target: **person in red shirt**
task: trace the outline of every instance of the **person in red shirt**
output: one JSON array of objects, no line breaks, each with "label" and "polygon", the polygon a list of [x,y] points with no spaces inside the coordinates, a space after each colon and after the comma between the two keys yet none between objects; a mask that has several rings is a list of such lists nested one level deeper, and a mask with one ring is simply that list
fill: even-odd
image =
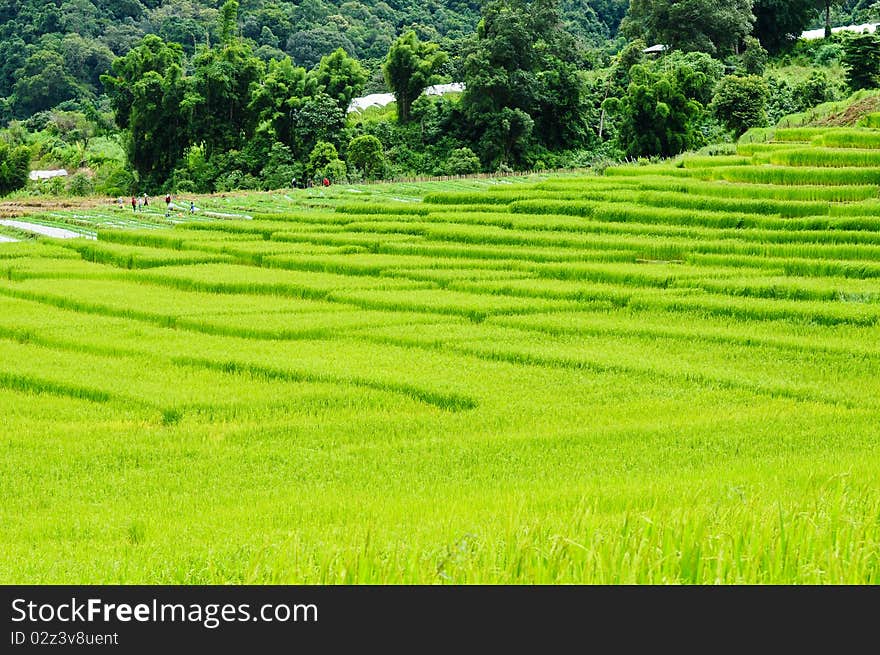
[{"label": "person in red shirt", "polygon": [[131,202],[132,210],[136,212],[137,210],[137,201],[135,197],[133,195],[131,198]]},{"label": "person in red shirt", "polygon": [[330,182],[328,178],[324,176],[323,181],[323,186],[328,187],[330,186]]}]

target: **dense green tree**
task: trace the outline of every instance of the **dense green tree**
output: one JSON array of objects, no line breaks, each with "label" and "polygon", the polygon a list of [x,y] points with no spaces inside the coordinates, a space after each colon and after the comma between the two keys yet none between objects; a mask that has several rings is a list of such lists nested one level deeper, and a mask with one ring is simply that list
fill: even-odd
[{"label": "dense green tree", "polygon": [[326,141],[318,141],[309,154],[307,171],[310,176],[321,176],[328,165],[339,160],[338,151],[334,144]]},{"label": "dense green tree", "polygon": [[816,0],[755,0],[753,10],[755,17],[754,34],[766,49],[774,53],[793,42],[813,21],[816,15]]},{"label": "dense green tree", "polygon": [[753,37],[746,37],[744,42],[746,48],[742,55],[742,61],[745,72],[750,75],[763,75],[768,61],[768,53],[757,38]]},{"label": "dense green tree", "polygon": [[[306,97],[314,96],[317,92],[317,82],[313,76],[309,76],[304,68],[295,66],[290,58],[285,56],[282,60],[269,61],[267,73],[252,87],[249,109],[257,123],[268,122],[272,127],[275,139],[289,146],[293,143],[294,120]],[[339,121],[339,113],[332,115],[333,120]]]},{"label": "dense green tree", "polygon": [[504,107],[499,111],[483,117],[483,132],[477,143],[479,150],[492,168],[502,168],[521,164],[524,160],[527,149],[530,147],[532,134],[534,130],[534,121],[528,113],[518,108]]},{"label": "dense green tree", "polygon": [[452,150],[449,154],[444,164],[444,173],[448,175],[465,175],[477,173],[481,170],[481,165],[479,157],[468,147],[463,147]]},{"label": "dense green tree", "polygon": [[167,43],[152,35],[144,38],[142,44],[114,62],[112,68],[114,74],[102,77],[115,111],[117,124],[124,130],[127,157],[132,169],[137,172],[143,188],[149,192],[159,190],[168,178],[188,145],[188,122],[181,112],[187,84],[183,73],[183,51],[180,45]]},{"label": "dense green tree", "polygon": [[352,99],[361,93],[367,78],[367,72],[359,62],[348,55],[343,49],[339,48],[329,55],[322,58],[318,66],[313,73],[316,82],[319,89],[336,100],[342,110],[347,110]]},{"label": "dense green tree", "polygon": [[132,86],[148,72],[154,72],[162,76],[173,68],[179,68],[181,77],[184,60],[183,48],[177,44],[167,43],[157,36],[151,35],[144,38],[139,46],[133,49],[123,57],[115,59],[111,67],[113,75],[104,75],[101,79],[110,97],[117,122],[123,129],[128,125],[133,98]]},{"label": "dense green tree", "polygon": [[309,68],[313,67],[318,64],[321,58],[340,48],[349,53],[355,53],[356,49],[349,39],[335,27],[316,26],[310,29],[297,31],[289,37],[285,45],[284,49],[292,58],[296,64]]},{"label": "dense green tree", "polygon": [[238,4],[235,0],[228,0],[221,9],[219,29],[222,41],[215,47],[199,49],[192,61],[193,74],[187,79],[187,94],[181,106],[181,113],[186,117],[190,132],[190,142],[204,144],[205,155],[210,162],[215,152],[240,150],[248,134],[252,133],[256,125],[255,115],[248,109],[251,102],[251,87],[263,76],[264,63],[254,55],[250,44],[235,36],[235,29]]},{"label": "dense green tree", "polygon": [[16,74],[18,70],[23,68],[28,55],[28,50],[26,45],[22,39],[15,37],[5,40],[0,40],[0,97],[5,97],[11,95],[14,85],[17,80]]},{"label": "dense green tree", "polygon": [[630,7],[621,27],[622,32],[630,38],[643,37],[647,42],[664,44],[673,49],[705,52],[715,55],[725,55],[733,52],[740,41],[751,32],[755,18],[752,12],[752,0],[631,0]]},{"label": "dense green tree", "polygon": [[711,102],[716,85],[721,80],[724,70],[724,64],[704,52],[673,52],[666,56],[662,61],[655,64],[655,68],[662,69],[664,73],[674,80],[677,87],[689,98],[697,101],[705,106]]},{"label": "dense green tree", "polygon": [[335,145],[341,144],[345,134],[345,114],[334,100],[327,95],[319,92],[312,96],[304,98],[297,102],[292,115],[293,119],[290,145],[298,157],[307,156],[319,141],[328,142]]},{"label": "dense green tree", "polygon": [[99,41],[84,38],[77,34],[67,34],[54,45],[54,49],[61,55],[64,60],[65,70],[76,80],[78,85],[92,93],[99,93],[101,89],[100,76],[110,70],[110,65],[115,57],[110,49]]},{"label": "dense green tree", "polygon": [[618,139],[622,150],[629,156],[672,156],[699,144],[699,136],[696,129],[696,125],[703,112],[703,105],[685,93],[682,82],[690,76],[685,71],[665,70],[661,67],[642,64],[632,67],[630,73],[631,81],[626,93],[620,98],[609,98],[606,104],[609,111],[616,115],[618,122]]},{"label": "dense green tree", "polygon": [[30,169],[30,150],[25,146],[11,147],[5,142],[0,139],[0,196],[5,195],[22,188],[26,185]]},{"label": "dense green tree", "polygon": [[446,53],[440,50],[438,44],[421,42],[414,31],[409,31],[397,39],[391,47],[383,65],[384,76],[396,99],[398,120],[404,124],[409,120],[411,105],[427,87],[439,81],[439,74],[448,57]]},{"label": "dense green tree", "polygon": [[373,179],[381,177],[384,173],[385,161],[383,147],[378,138],[372,135],[362,135],[350,140],[346,152],[347,162],[360,170],[367,179]]},{"label": "dense green tree", "polygon": [[65,0],[60,8],[61,14],[61,27],[66,32],[86,37],[96,36],[99,32],[99,13],[97,7],[89,0]]},{"label": "dense green tree", "polygon": [[28,57],[23,66],[15,74],[17,80],[14,86],[14,107],[16,115],[23,117],[55,106],[64,101],[74,99],[83,93],[76,80],[66,69],[64,58],[57,52],[50,50],[38,50]]},{"label": "dense green tree", "polygon": [[793,92],[798,101],[798,110],[803,111],[825,102],[835,100],[836,93],[834,87],[830,83],[827,75],[822,71],[817,71],[813,70],[807,78],[797,83]]},{"label": "dense green tree", "polygon": [[237,27],[239,4],[236,0],[227,0],[222,6],[220,12],[220,33],[219,35],[221,43],[226,44],[230,43],[235,38],[237,31]]},{"label": "dense green tree", "polygon": [[880,38],[873,34],[866,33],[848,37],[845,41],[842,62],[846,72],[846,80],[851,90],[856,90],[877,87],[880,71]]},{"label": "dense green tree", "polygon": [[629,77],[629,72],[632,66],[643,63],[645,60],[644,50],[648,47],[646,43],[642,38],[636,38],[623,47],[612,60],[611,69],[611,81],[617,91],[625,91],[631,81]]},{"label": "dense green tree", "polygon": [[217,151],[239,149],[248,133],[255,128],[254,114],[247,110],[251,100],[251,86],[261,78],[264,70],[263,62],[254,56],[251,47],[246,43],[237,39],[233,39],[217,47],[198,51],[192,62],[193,74],[189,79],[185,102],[181,105],[181,112],[186,116],[191,133],[193,142],[203,142],[208,160]]},{"label": "dense green tree", "polygon": [[766,125],[767,121],[766,109],[769,93],[767,84],[762,77],[755,75],[747,76],[728,76],[723,78],[719,84],[711,104],[711,108],[714,113],[725,125],[729,129],[739,136],[752,127],[760,127]]},{"label": "dense green tree", "polygon": [[474,139],[486,167],[492,168],[502,165],[523,165],[525,154],[533,142],[549,148],[581,147],[593,137],[592,127],[587,123],[588,112],[583,92],[584,83],[573,60],[577,59],[576,49],[560,20],[554,0],[494,0],[486,5],[477,32],[477,40],[467,55],[463,65],[466,89],[462,99],[462,107],[475,131]]}]

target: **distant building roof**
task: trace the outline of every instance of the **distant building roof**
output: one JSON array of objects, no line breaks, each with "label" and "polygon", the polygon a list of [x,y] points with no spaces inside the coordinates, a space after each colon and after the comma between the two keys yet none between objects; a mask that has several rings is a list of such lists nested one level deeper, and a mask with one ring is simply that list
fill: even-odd
[{"label": "distant building roof", "polygon": [[465,88],[464,83],[450,83],[446,84],[442,84],[430,86],[424,91],[424,95],[443,95],[448,93],[463,92]]},{"label": "distant building roof", "polygon": [[668,49],[668,46],[663,44],[655,44],[644,49],[642,52],[646,54],[653,54],[660,53]]},{"label": "distant building roof", "polygon": [[372,106],[383,107],[395,101],[394,95],[390,93],[378,93],[356,98],[352,100],[348,108],[348,112],[357,111],[362,111]]},{"label": "distant building roof", "polygon": [[[352,99],[347,112],[362,111],[372,106],[383,107],[395,101],[395,96],[391,93],[378,93]],[[449,93],[459,92],[463,91],[465,87],[463,83],[449,83],[430,86],[424,90],[424,95],[443,95]]]},{"label": "distant building roof", "polygon": [[[861,33],[865,31],[873,34],[880,23],[866,23],[866,24],[843,26],[832,28],[832,33],[849,32]],[[800,39],[811,40],[824,38],[825,31],[823,27],[819,29],[809,30],[802,33]]]},{"label": "distant building roof", "polygon": [[59,177],[67,176],[68,172],[64,169],[55,169],[51,170],[33,170],[29,172],[29,180],[44,180]]}]

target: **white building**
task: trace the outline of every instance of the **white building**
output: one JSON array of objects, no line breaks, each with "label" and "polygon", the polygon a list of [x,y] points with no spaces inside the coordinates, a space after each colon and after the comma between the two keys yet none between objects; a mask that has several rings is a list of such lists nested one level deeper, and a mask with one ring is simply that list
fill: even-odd
[{"label": "white building", "polygon": [[[395,101],[395,96],[391,93],[378,93],[352,99],[347,112],[362,111],[370,107],[383,107]],[[450,93],[462,92],[465,87],[463,83],[451,83],[430,86],[422,93],[425,95],[442,95]]]},{"label": "white building", "polygon": [[[849,32],[861,33],[866,31],[873,34],[880,23],[865,23],[867,24],[843,26],[832,28],[832,33]],[[824,28],[820,28],[803,32],[800,38],[806,40],[812,40],[824,38],[825,33]]]},{"label": "white building", "polygon": [[32,170],[29,174],[29,179],[33,181],[40,180],[45,180],[57,177],[64,177],[68,176],[68,172],[64,169],[55,169],[51,170]]}]

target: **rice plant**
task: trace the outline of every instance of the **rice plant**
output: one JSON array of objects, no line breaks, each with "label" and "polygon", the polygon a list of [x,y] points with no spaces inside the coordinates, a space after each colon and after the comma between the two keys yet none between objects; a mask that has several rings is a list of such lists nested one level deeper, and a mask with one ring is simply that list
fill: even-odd
[{"label": "rice plant", "polygon": [[740,154],[609,168],[605,173],[403,184],[345,185],[299,195],[256,193],[204,200],[217,217],[182,223],[114,227],[112,209],[74,209],[45,220],[74,221],[98,240],[0,242],[0,395],[4,455],[0,460],[0,576],[9,583],[330,583],[871,584],[880,582],[877,414],[880,409],[880,172],[873,131],[793,127],[754,132],[739,143]]}]

